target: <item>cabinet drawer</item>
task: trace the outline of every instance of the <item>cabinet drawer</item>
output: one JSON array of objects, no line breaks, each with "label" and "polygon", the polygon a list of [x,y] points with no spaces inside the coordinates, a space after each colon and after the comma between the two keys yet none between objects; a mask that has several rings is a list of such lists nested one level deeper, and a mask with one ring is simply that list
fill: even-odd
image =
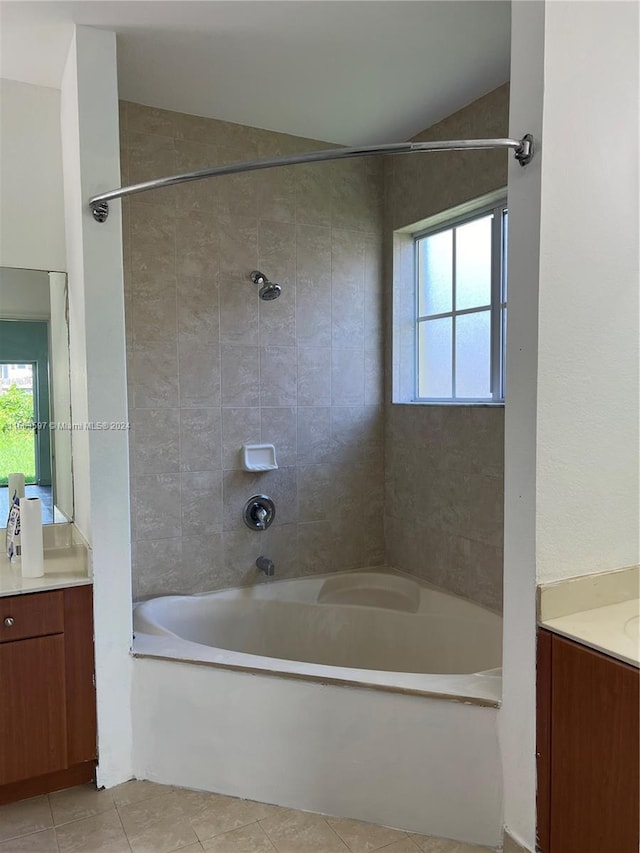
[{"label": "cabinet drawer", "polygon": [[64,631],[64,616],[63,591],[53,591],[6,597],[0,597],[0,643],[60,633]]}]

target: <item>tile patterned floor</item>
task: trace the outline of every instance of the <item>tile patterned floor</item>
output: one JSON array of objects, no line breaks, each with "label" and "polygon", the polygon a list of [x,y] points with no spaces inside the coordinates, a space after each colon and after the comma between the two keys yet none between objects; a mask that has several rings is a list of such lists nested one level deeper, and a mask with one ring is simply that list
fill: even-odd
[{"label": "tile patterned floor", "polygon": [[356,821],[329,817],[213,794],[174,788],[143,781],[131,781],[111,789],[99,791],[89,784],[0,807],[0,853],[187,853],[352,853],[485,853],[486,848],[416,835]]}]

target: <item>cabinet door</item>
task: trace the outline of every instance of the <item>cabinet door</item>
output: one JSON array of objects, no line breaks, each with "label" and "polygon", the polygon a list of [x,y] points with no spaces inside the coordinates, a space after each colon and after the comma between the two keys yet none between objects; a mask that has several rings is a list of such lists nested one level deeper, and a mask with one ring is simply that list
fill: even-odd
[{"label": "cabinet door", "polygon": [[39,776],[67,768],[64,636],[58,635],[0,644],[0,767],[0,785]]},{"label": "cabinet door", "polygon": [[638,853],[639,831],[639,694],[640,674],[637,669],[554,635],[552,648],[551,723],[551,785],[550,853]]}]

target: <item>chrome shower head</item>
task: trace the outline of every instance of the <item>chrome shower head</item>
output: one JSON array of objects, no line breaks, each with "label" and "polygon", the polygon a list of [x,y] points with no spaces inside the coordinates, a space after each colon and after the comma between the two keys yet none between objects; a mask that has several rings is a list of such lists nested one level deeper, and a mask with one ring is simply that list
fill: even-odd
[{"label": "chrome shower head", "polygon": [[279,284],[270,282],[260,288],[259,295],[260,299],[264,301],[271,301],[278,298],[281,293],[281,287]]},{"label": "chrome shower head", "polygon": [[281,286],[276,283],[271,282],[260,272],[255,270],[250,274],[250,278],[253,283],[260,286],[259,297],[264,301],[271,301],[279,297],[282,291]]}]

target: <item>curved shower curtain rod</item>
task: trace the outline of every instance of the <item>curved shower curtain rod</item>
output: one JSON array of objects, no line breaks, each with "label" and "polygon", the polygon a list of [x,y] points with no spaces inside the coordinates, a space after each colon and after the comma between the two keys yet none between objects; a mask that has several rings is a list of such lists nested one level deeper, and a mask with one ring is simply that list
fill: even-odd
[{"label": "curved shower curtain rod", "polygon": [[533,157],[533,136],[527,133],[522,139],[500,138],[488,139],[446,140],[434,142],[396,143],[350,148],[338,148],[270,159],[240,162],[147,181],[115,189],[95,196],[88,200],[94,219],[98,222],[104,222],[108,218],[110,201],[143,192],[207,178],[276,167],[367,156],[419,153],[429,151],[464,150],[473,150],[503,148],[513,149],[515,158],[522,166],[526,166]]}]

